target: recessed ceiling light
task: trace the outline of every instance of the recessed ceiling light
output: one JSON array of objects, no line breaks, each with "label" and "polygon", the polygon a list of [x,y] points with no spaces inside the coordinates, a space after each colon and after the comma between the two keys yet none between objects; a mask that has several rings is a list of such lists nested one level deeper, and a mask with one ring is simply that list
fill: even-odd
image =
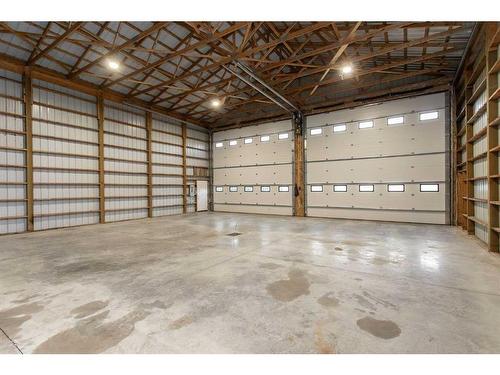
[{"label": "recessed ceiling light", "polygon": [[210,103],[212,107],[217,108],[221,106],[222,105],[222,101],[220,99],[216,98],[212,99]]},{"label": "recessed ceiling light", "polygon": [[120,65],[119,64],[118,62],[113,60],[109,60],[108,63],[108,67],[113,70],[118,70]]},{"label": "recessed ceiling light", "polygon": [[348,74],[352,73],[353,69],[352,65],[344,65],[342,68],[342,73],[344,74]]}]

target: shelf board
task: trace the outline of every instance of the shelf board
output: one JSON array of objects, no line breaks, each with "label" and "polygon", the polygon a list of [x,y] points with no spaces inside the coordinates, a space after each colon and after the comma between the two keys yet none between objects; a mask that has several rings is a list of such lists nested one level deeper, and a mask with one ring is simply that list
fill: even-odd
[{"label": "shelf board", "polygon": [[489,98],[490,102],[492,100],[498,100],[496,99],[500,98],[500,87],[498,88],[497,88]]},{"label": "shelf board", "polygon": [[500,145],[496,146],[490,149],[490,152],[500,152]]},{"label": "shelf board", "polygon": [[488,224],[485,222],[481,220],[476,218],[473,216],[468,216],[468,219],[483,226],[488,227]]},{"label": "shelf board", "polygon": [[472,86],[475,82],[478,77],[481,73],[485,66],[485,55],[483,54],[482,53],[480,61],[473,70],[471,74],[467,83],[467,86]]},{"label": "shelf board", "polygon": [[485,136],[487,133],[487,127],[485,127],[482,129],[477,133],[470,138],[470,139],[466,142],[473,143],[478,140]]},{"label": "shelf board", "polygon": [[478,198],[474,198],[472,197],[467,199],[469,199],[469,200],[477,202],[487,203],[489,201],[486,199]]},{"label": "shelf board", "polygon": [[467,160],[470,162],[471,162],[484,158],[488,157],[487,156],[487,152],[483,152],[483,153],[477,155],[470,159]]},{"label": "shelf board", "polygon": [[492,227],[491,229],[496,232],[499,233],[500,233],[500,228],[498,227]]},{"label": "shelf board", "polygon": [[472,94],[467,103],[469,104],[473,104],[474,101],[483,93],[486,88],[486,78],[484,78],[481,82],[479,86],[477,88]]},{"label": "shelf board", "polygon": [[500,174],[496,174],[494,175],[490,175],[489,177],[493,179],[497,179],[500,178]]},{"label": "shelf board", "polygon": [[479,108],[477,112],[473,115],[472,115],[470,119],[468,119],[467,123],[470,124],[471,124],[486,112],[487,107],[486,102],[484,105]]},{"label": "shelf board", "polygon": [[496,126],[500,125],[500,116],[498,117],[489,123],[489,126]]},{"label": "shelf board", "polygon": [[488,73],[489,74],[494,74],[500,71],[500,58],[496,60],[496,61],[491,68]]},{"label": "shelf board", "polygon": [[459,112],[457,116],[457,123],[465,114],[466,105],[464,105]]},{"label": "shelf board", "polygon": [[466,180],[470,181],[485,180],[489,177],[487,176],[477,176],[479,177],[473,177]]},{"label": "shelf board", "polygon": [[489,47],[490,51],[491,49],[495,49],[498,44],[500,44],[500,28],[497,28],[497,30],[490,43]]},{"label": "shelf board", "polygon": [[490,201],[490,204],[500,206],[500,201]]}]

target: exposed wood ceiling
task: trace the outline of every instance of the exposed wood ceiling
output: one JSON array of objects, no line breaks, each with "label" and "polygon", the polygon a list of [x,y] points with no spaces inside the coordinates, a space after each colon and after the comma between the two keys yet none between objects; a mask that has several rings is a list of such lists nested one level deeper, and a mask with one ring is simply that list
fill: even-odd
[{"label": "exposed wood ceiling", "polygon": [[[213,128],[252,123],[256,121],[284,116],[286,112],[228,70],[236,60],[249,67],[270,86],[306,113],[347,106],[371,98],[378,98],[443,89],[451,82],[472,31],[473,23],[455,22],[0,22],[0,55],[16,58],[25,64],[55,71],[74,81],[86,81],[104,90],[116,91],[129,98],[138,99],[164,109],[176,116]],[[347,63],[354,67],[354,74],[342,76],[341,69]],[[218,110],[211,107],[210,100],[218,97],[225,102]],[[108,63],[111,58],[121,64],[118,71],[109,70]]]}]

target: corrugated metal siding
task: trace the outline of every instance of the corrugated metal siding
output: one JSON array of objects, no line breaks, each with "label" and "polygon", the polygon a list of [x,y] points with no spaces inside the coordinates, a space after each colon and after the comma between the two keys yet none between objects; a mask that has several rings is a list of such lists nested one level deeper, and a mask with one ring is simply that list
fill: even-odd
[{"label": "corrugated metal siding", "polygon": [[106,189],[105,198],[105,222],[144,218],[148,216],[148,203],[147,188],[148,184],[147,171],[147,141],[146,118],[145,112],[106,101],[104,109],[104,125],[105,185]]},{"label": "corrugated metal siding", "polygon": [[24,109],[22,89],[22,79],[20,75],[0,70],[0,234],[22,232],[27,230],[26,205],[26,166]]},{"label": "corrugated metal siding", "polygon": [[[188,185],[195,185],[195,180],[208,180],[210,175],[209,166],[209,135],[206,130],[198,127],[188,126],[186,130],[186,176],[187,174]],[[194,212],[196,209],[196,195],[187,195],[187,212]]]},{"label": "corrugated metal siding", "polygon": [[154,115],[152,125],[152,178],[153,186],[152,190],[153,194],[153,216],[161,216],[179,214],[183,212],[183,173],[182,150],[182,129],[181,125],[173,124],[167,119],[163,117]]},{"label": "corrugated metal siding", "polygon": [[33,171],[34,193],[34,230],[39,230],[97,223],[99,219],[98,127],[95,98],[66,88],[34,79],[33,84]]}]

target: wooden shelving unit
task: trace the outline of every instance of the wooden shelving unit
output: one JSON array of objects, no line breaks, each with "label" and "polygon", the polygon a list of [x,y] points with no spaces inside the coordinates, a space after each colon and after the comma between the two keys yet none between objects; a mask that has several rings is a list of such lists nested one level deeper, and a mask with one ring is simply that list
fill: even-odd
[{"label": "wooden shelving unit", "polygon": [[455,84],[455,112],[456,140],[455,144],[456,176],[456,223],[470,234],[474,234],[487,243],[490,251],[499,251],[500,235],[500,196],[499,192],[500,180],[499,160],[500,156],[500,145],[498,140],[500,121],[498,110],[498,101],[500,97],[499,79],[500,75],[500,54],[499,50],[500,34],[499,22],[490,22],[481,26],[470,49],[467,53],[461,73]]}]

